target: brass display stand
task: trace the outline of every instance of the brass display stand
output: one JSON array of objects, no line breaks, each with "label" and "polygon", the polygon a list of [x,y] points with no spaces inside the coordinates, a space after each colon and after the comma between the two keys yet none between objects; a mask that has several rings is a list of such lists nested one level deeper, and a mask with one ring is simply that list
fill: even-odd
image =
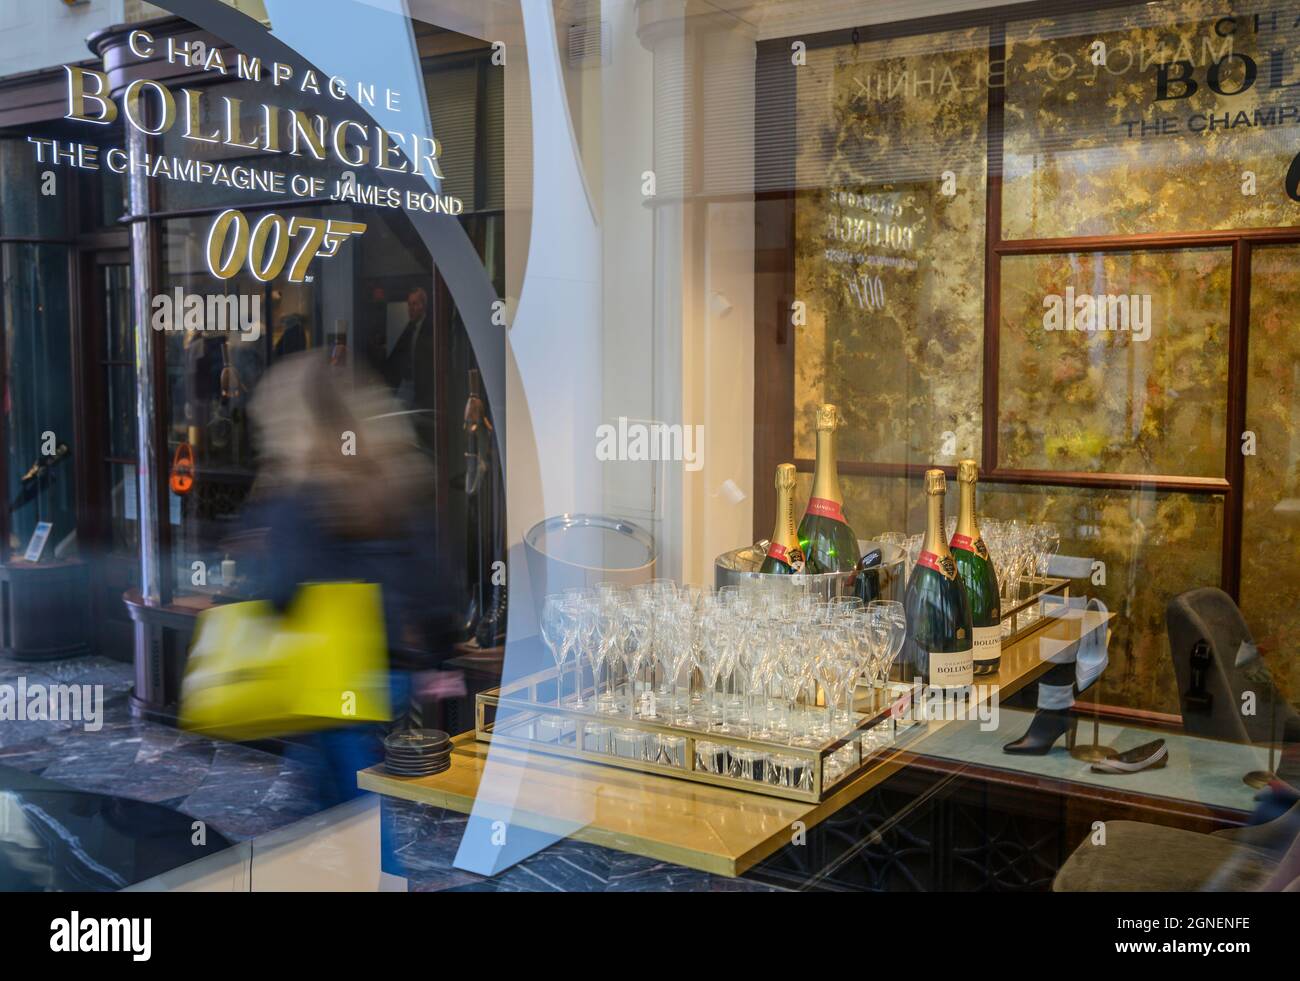
[{"label": "brass display stand", "polygon": [[1069,747],[1069,752],[1072,758],[1089,763],[1096,763],[1109,757],[1116,752],[1113,747],[1101,744],[1099,734],[1100,720],[1094,705],[1093,720],[1093,737],[1090,743],[1075,743]]},{"label": "brass display stand", "polygon": [[1253,770],[1244,775],[1242,779],[1245,784],[1253,789],[1263,789],[1277,779],[1276,770],[1276,753],[1277,749],[1276,728],[1276,691],[1270,683],[1270,719],[1269,732],[1270,736],[1268,770]]}]

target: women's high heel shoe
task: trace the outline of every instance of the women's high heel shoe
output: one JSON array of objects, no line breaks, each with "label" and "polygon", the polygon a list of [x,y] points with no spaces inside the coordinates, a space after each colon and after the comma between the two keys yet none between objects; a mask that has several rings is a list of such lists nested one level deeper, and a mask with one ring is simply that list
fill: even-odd
[{"label": "women's high heel shoe", "polygon": [[1015,755],[1046,755],[1061,736],[1068,734],[1067,746],[1072,747],[1074,742],[1078,719],[1071,715],[1069,709],[1039,709],[1035,713],[1027,730],[1019,739],[1004,745],[1003,752]]}]

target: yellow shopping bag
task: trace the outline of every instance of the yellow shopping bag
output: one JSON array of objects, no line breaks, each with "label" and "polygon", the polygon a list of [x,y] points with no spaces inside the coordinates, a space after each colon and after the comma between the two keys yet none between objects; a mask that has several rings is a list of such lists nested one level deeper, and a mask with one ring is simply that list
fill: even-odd
[{"label": "yellow shopping bag", "polygon": [[379,586],[365,583],[323,583],[303,585],[288,610],[280,616],[263,600],[214,607],[200,614],[181,691],[181,725],[187,729],[230,740],[245,740],[297,733],[350,722],[388,720],[389,714],[387,650]]}]

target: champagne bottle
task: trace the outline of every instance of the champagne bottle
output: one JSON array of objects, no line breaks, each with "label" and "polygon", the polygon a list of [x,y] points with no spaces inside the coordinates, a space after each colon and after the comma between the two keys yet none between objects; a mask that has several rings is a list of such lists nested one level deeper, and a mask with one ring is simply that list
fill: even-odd
[{"label": "champagne bottle", "polygon": [[834,436],[839,423],[839,412],[833,404],[823,404],[817,412],[816,461],[811,495],[798,531],[798,538],[810,573],[852,572],[859,561],[857,537],[847,523],[843,511],[843,498],[838,478]]},{"label": "champagne bottle", "polygon": [[921,552],[912,571],[905,597],[907,628],[905,653],[913,674],[931,688],[958,689],[971,684],[973,675],[972,637],[972,617],[966,589],[958,575],[955,561],[945,541],[944,501],[947,484],[942,470],[932,469],[925,473],[925,492],[927,496],[927,526]]},{"label": "champagne bottle", "polygon": [[765,558],[759,572],[766,574],[791,574],[803,572],[805,563],[803,551],[798,538],[794,521],[794,494],[796,483],[796,469],[793,464],[783,463],[777,467],[775,481],[778,497],[776,520]]},{"label": "champagne bottle", "polygon": [[973,671],[975,675],[989,674],[997,671],[1000,665],[1001,643],[1000,594],[995,572],[985,543],[978,529],[975,510],[976,484],[978,480],[978,467],[975,461],[967,459],[959,461],[958,474],[960,505],[958,521],[950,545],[959,575],[966,588],[971,610],[973,629]]}]

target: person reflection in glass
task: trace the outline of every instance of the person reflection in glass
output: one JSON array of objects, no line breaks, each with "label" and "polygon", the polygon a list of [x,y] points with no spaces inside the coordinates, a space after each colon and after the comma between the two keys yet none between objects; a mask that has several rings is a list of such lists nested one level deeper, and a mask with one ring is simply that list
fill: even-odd
[{"label": "person reflection in glass", "polygon": [[422,287],[413,287],[407,295],[408,322],[384,363],[384,377],[403,405],[409,409],[432,410],[434,406],[434,333],[428,312],[428,294]]},{"label": "person reflection in glass", "polygon": [[[412,670],[425,668],[446,643],[444,622],[450,617],[437,585],[447,579],[447,570],[438,567],[423,503],[429,496],[433,475],[426,457],[415,448],[410,416],[398,410],[385,386],[330,364],[327,352],[319,349],[289,356],[272,368],[254,394],[251,409],[258,436],[259,470],[247,518],[250,539],[262,542],[243,563],[251,567],[249,594],[269,601],[276,611],[288,610],[304,583],[368,581],[380,585],[390,653],[393,709],[398,726],[406,724]],[[381,758],[378,726],[359,724],[328,728],[295,739],[295,746],[316,751],[303,756],[317,775],[316,797],[322,806],[331,806],[358,794],[355,773]],[[355,453],[340,452],[341,434],[353,434]]]}]

